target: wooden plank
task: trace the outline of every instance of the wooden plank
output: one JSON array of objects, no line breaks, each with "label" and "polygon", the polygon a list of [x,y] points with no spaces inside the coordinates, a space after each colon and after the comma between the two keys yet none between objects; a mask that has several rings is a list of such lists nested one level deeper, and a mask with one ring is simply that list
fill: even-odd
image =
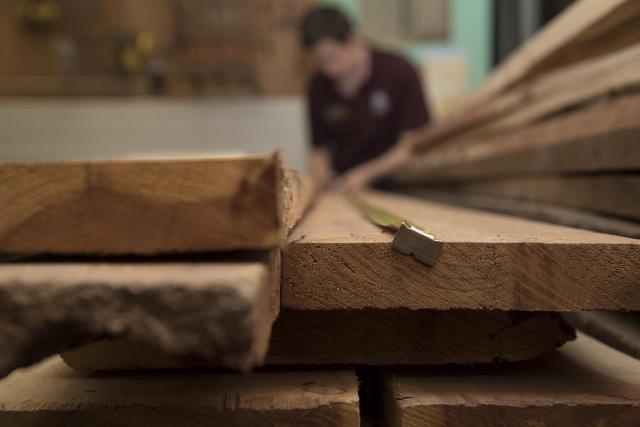
[{"label": "wooden plank", "polygon": [[397,310],[302,311],[286,310],[275,324],[267,360],[269,364],[316,364],[409,365],[464,363],[525,360],[536,357],[557,347],[574,338],[574,330],[556,313],[530,313],[495,311],[455,310],[438,311],[434,310]]},{"label": "wooden plank", "polygon": [[517,177],[461,184],[453,186],[455,190],[471,193],[507,197],[526,200],[538,201],[594,211],[633,219],[640,220],[640,175],[629,174],[610,175],[606,174],[598,175],[540,176],[528,177]]},{"label": "wooden plank", "polygon": [[209,426],[219,425],[246,426],[301,425],[310,426],[360,426],[358,385],[353,371],[326,371],[264,372],[247,375],[197,371],[173,373],[161,372],[120,375],[115,373],[94,375],[76,372],[65,366],[57,356],[34,367],[16,372],[0,382],[0,425],[54,425],[75,426],[98,425],[136,426],[145,425],[186,425]]},{"label": "wooden plank", "polygon": [[[479,128],[475,132],[494,132],[517,128],[544,118],[559,112],[577,108],[590,102],[625,91],[637,91],[640,84],[640,43],[606,56],[559,69],[540,78],[517,87],[489,103],[484,109],[494,110],[494,116],[499,116]],[[502,109],[499,115],[496,109]],[[510,98],[512,102],[504,102]]]},{"label": "wooden plank", "polygon": [[586,336],[579,336],[578,340],[567,345],[554,353],[532,361],[507,365],[483,366],[445,370],[401,370],[388,372],[384,378],[386,394],[387,426],[402,426],[519,426],[548,425],[559,426],[586,425],[637,426],[640,415],[640,362]]},{"label": "wooden plank", "polygon": [[634,221],[602,215],[597,213],[583,210],[534,201],[518,200],[511,198],[435,190],[429,188],[411,187],[400,190],[406,194],[441,203],[514,215],[530,219],[617,235],[638,239],[640,235],[640,223]]},{"label": "wooden plank", "polygon": [[[385,365],[425,365],[525,360],[539,356],[574,338],[574,330],[556,313],[537,313],[465,310],[351,310],[305,311],[283,309],[273,327],[266,363],[273,365],[311,365],[334,364]],[[152,369],[201,367],[202,361],[168,356],[156,347],[125,340],[103,340],[63,354],[63,359],[69,366],[79,370]]]},{"label": "wooden plank", "polygon": [[160,160],[6,164],[0,165],[0,252],[28,254],[37,253],[85,254],[146,254],[271,248],[280,245],[284,230],[281,201],[282,173],[279,154],[268,156],[233,157],[199,160]]},{"label": "wooden plank", "polygon": [[640,170],[640,146],[637,142],[640,137],[640,95],[626,97],[563,116],[505,135],[470,141],[466,144],[456,143],[441,146],[412,159],[396,176],[397,181],[403,183],[421,183],[473,180],[483,177],[530,173],[553,173]]},{"label": "wooden plank", "polygon": [[170,354],[199,358],[215,365],[245,369],[263,362],[268,346],[271,327],[279,308],[277,268],[280,256],[274,253],[268,261],[257,260],[234,262],[109,264],[81,263],[0,265],[0,346],[4,349],[0,357],[0,378],[16,368],[28,365],[56,353],[99,339],[124,337],[155,345]]},{"label": "wooden plank", "polygon": [[569,110],[578,108],[624,92],[637,92],[640,85],[640,77],[638,71],[640,67],[640,44],[629,49],[606,58],[599,58],[588,64],[571,67],[541,81],[524,87],[518,90],[525,93],[522,97],[523,101],[510,109],[509,114],[490,122],[476,130],[477,133],[496,133],[508,131],[538,121],[543,120],[547,117]]},{"label": "wooden plank", "polygon": [[[518,86],[497,97],[464,115],[464,126],[449,134],[445,145],[456,144],[466,140],[495,139],[508,130],[515,129],[557,113],[571,109],[575,109],[620,92],[637,90],[640,83],[640,76],[638,72],[640,65],[640,45],[614,52],[604,57],[565,67]],[[441,122],[436,127],[442,126]]]},{"label": "wooden plank", "polygon": [[445,242],[438,262],[432,269],[392,250],[390,244],[393,236],[370,223],[342,197],[325,194],[290,236],[290,243],[283,255],[281,294],[282,305],[291,308],[316,310],[377,308],[444,309],[461,308],[484,309],[569,311],[593,309],[640,309],[640,290],[637,286],[637,279],[640,275],[640,242],[636,240],[447,206],[416,199],[383,193],[367,193],[362,196],[370,202],[389,209],[425,227]]}]

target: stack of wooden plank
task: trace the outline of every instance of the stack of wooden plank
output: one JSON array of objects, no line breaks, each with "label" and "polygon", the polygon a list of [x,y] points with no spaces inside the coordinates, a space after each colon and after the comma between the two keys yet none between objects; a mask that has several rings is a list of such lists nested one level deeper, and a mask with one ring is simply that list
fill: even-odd
[{"label": "stack of wooden plank", "polygon": [[[0,376],[46,358],[33,372],[19,370],[0,383],[0,425],[21,425],[45,422],[60,425],[84,425],[88,422],[115,425],[210,423],[251,425],[256,421],[264,424],[357,425],[359,418],[357,382],[353,369],[294,372],[267,372],[250,376],[217,373],[197,374],[127,375],[105,381],[92,376],[89,383],[62,365],[58,356],[47,356],[102,338],[126,338],[159,348],[164,354],[205,365],[245,371],[264,362],[272,325],[279,311],[280,250],[289,231],[301,217],[313,193],[309,182],[292,171],[283,170],[279,155],[208,159],[14,164],[0,165],[0,250],[3,255],[0,267]],[[82,401],[91,391],[95,400]],[[173,400],[178,395],[186,407]],[[27,401],[34,404],[29,408],[21,406]]]},{"label": "stack of wooden plank", "polygon": [[[576,3],[500,66],[481,89],[458,112],[425,134],[423,152],[398,176],[401,182],[412,185],[428,186],[432,190],[459,194],[450,199],[506,210],[561,211],[574,214],[555,214],[556,220],[639,237],[637,225],[640,220],[640,98],[640,6],[637,1],[619,0],[608,2],[585,0]],[[508,200],[525,201],[529,204],[513,202]],[[583,219],[590,215],[591,221]]]},{"label": "stack of wooden plank", "polygon": [[172,355],[199,358],[213,364],[244,369],[263,363],[273,322],[279,311],[279,252],[287,233],[299,218],[310,198],[310,187],[296,173],[283,170],[279,155],[193,160],[166,160],[57,163],[5,164],[0,168],[1,200],[0,249],[7,262],[0,265],[0,341],[5,349],[0,357],[0,374],[94,339],[125,336],[158,346]]},{"label": "stack of wooden plank", "polygon": [[[596,352],[625,361],[625,369],[637,376],[639,365],[583,337],[557,355],[543,356],[576,336],[556,311],[602,308],[639,309],[640,243],[631,239],[451,207],[395,195],[372,193],[362,195],[368,202],[393,206],[401,215],[427,221],[445,242],[439,262],[431,269],[391,249],[392,236],[374,226],[340,195],[322,195],[291,235],[281,260],[280,313],[274,325],[266,360],[270,366],[247,375],[209,371],[157,371],[165,368],[247,366],[243,337],[272,323],[271,315],[245,326],[250,313],[234,314],[235,305],[250,305],[255,299],[216,298],[215,290],[233,295],[231,287],[251,296],[252,276],[236,264],[218,276],[220,265],[208,260],[158,264],[160,259],[145,257],[142,264],[68,264],[9,263],[2,266],[2,336],[5,349],[52,350],[99,338],[98,330],[108,338],[63,354],[69,370],[57,356],[29,369],[15,372],[0,383],[0,420],[11,425],[52,419],[68,426],[92,420],[129,425],[146,422],[254,425],[357,425],[364,416],[408,425],[509,416],[531,421],[578,420],[586,411],[612,423],[632,425],[640,409],[640,386],[633,376],[620,391],[620,374],[602,371],[598,363],[579,354]],[[373,384],[373,404],[361,402],[357,382]],[[352,365],[394,365],[356,378]],[[420,365],[445,365],[489,363],[488,368],[425,368]],[[594,390],[588,381],[572,386],[562,385],[581,376],[597,376]],[[19,345],[20,334],[13,331],[26,327],[30,346]],[[430,384],[447,382],[452,377],[450,392],[440,392]],[[472,387],[478,377],[497,388]],[[559,390],[555,396],[544,398],[548,390]]]},{"label": "stack of wooden plank", "polygon": [[[3,165],[2,251],[14,255],[0,266],[0,333],[3,375],[62,350],[67,369],[57,355],[30,369],[16,371],[0,383],[0,421],[8,425],[37,423],[46,418],[67,425],[80,425],[90,419],[133,426],[141,422],[258,424],[355,425],[365,416],[411,423],[414,416],[399,388],[404,366],[523,362],[544,372],[546,363],[532,361],[575,338],[574,331],[555,311],[610,308],[639,309],[640,243],[635,240],[457,208],[385,193],[366,193],[361,196],[370,203],[392,207],[398,214],[428,223],[445,242],[439,262],[431,269],[391,249],[392,236],[373,225],[341,195],[323,194],[290,236],[280,263],[276,257],[280,243],[309,198],[303,180],[282,174],[277,157],[184,161]],[[525,394],[516,402],[503,401],[495,413],[532,406],[530,417],[543,419],[549,404],[570,420],[589,407],[601,408],[604,421],[632,419],[640,407],[640,396],[616,393],[618,377],[606,375],[600,380],[605,390],[581,401],[582,388],[547,402]],[[519,384],[534,374],[518,366],[488,370],[506,393],[521,392]],[[415,367],[426,401],[416,396],[416,407],[434,401],[425,411],[442,410],[428,385],[445,371]],[[366,393],[357,384],[377,383],[367,373],[356,378],[353,365],[398,365],[381,373],[397,382],[381,381]],[[249,375],[208,371],[139,371],[151,369],[206,367],[246,369],[266,362],[269,366]],[[453,399],[440,417],[447,420],[448,409],[477,416],[468,404]],[[392,393],[384,405],[359,401],[364,392],[376,399]],[[584,372],[579,359],[566,366],[569,377]],[[567,380],[560,376],[544,386],[553,388]],[[253,229],[253,234],[239,229],[242,239],[232,231],[241,226]],[[460,393],[467,396],[464,381],[455,384]],[[581,338],[577,342],[588,351],[593,345]],[[81,372],[94,370],[127,372],[95,374]],[[479,388],[472,399],[484,400]],[[587,366],[587,376],[598,368]]]},{"label": "stack of wooden plank", "polygon": [[[560,313],[590,310],[640,310],[640,240],[446,205],[427,200],[379,192],[362,192],[362,199],[425,226],[445,242],[436,264],[431,268],[391,249],[392,234],[375,226],[342,195],[321,193],[295,228],[312,196],[305,180],[284,171],[276,155],[228,159],[0,165],[0,252],[6,254],[0,272],[0,374],[9,376],[0,382],[0,425],[166,424],[179,425],[357,425],[368,419],[383,425],[636,425],[640,417],[640,362],[575,332]],[[557,78],[572,67],[592,66],[585,74],[618,59],[619,71],[634,54],[637,29],[626,20],[640,15],[638,1],[579,2],[501,68],[465,111],[426,133],[433,145],[401,174],[406,183],[445,182],[464,167],[438,167],[451,159],[471,166],[473,153],[507,156],[503,169],[519,164],[547,174],[554,167],[563,173],[588,165],[634,164],[617,150],[633,150],[634,118],[626,109],[635,102],[626,83],[602,104],[592,105],[578,90],[561,96],[565,100],[531,120],[524,107],[511,114],[513,107],[550,102],[577,74]],[[544,134],[539,126],[558,126],[575,119],[577,124]],[[521,135],[547,138],[530,142]],[[43,359],[38,365],[10,372]]]}]

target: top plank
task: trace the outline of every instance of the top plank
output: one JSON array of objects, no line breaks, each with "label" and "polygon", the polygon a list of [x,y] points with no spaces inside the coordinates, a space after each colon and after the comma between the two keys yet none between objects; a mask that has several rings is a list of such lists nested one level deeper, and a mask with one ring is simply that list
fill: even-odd
[{"label": "top plank", "polygon": [[281,244],[287,225],[284,217],[283,172],[279,154],[261,156],[223,157],[186,160],[152,160],[0,164],[0,252],[18,254],[148,254],[273,248]]},{"label": "top plank", "polygon": [[412,198],[382,193],[367,193],[362,197],[377,205],[390,210],[426,228],[445,242],[439,259],[434,267],[427,267],[391,249],[393,235],[380,229],[369,222],[343,198],[332,194],[322,196],[290,237],[290,244],[283,254],[281,290],[281,305],[298,309],[347,309],[376,308],[445,309],[460,308],[483,309],[573,311],[595,309],[640,309],[640,241],[626,238],[449,206]]}]

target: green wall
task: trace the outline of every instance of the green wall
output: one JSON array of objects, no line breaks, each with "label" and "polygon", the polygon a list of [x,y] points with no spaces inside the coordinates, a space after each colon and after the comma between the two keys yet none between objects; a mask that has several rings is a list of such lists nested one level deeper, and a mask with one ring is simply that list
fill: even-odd
[{"label": "green wall", "polygon": [[[442,44],[456,47],[462,50],[468,58],[469,68],[469,83],[471,87],[478,87],[484,80],[491,69],[493,15],[492,10],[493,4],[492,0],[449,0],[449,39]],[[327,3],[335,5],[349,13],[354,20],[358,22],[360,15],[360,3],[367,0],[323,0]],[[413,44],[409,47],[409,51],[415,51],[432,46],[427,43],[417,46]]]},{"label": "green wall", "polygon": [[349,14],[354,21],[359,21],[360,13],[360,0],[324,0],[324,3],[334,5],[340,8]]},{"label": "green wall", "polygon": [[449,0],[449,10],[450,28],[449,43],[462,49],[467,56],[469,63],[469,77],[471,87],[476,87],[482,83],[490,71],[492,54],[492,33],[493,23],[492,0]]}]

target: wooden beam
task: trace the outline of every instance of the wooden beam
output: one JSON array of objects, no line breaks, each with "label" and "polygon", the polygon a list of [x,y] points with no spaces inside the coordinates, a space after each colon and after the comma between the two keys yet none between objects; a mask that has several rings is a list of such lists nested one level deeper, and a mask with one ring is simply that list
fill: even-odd
[{"label": "wooden beam", "polygon": [[34,363],[50,355],[99,339],[124,337],[157,346],[169,354],[206,360],[215,365],[245,369],[262,363],[267,350],[271,327],[279,308],[277,267],[280,261],[275,252],[268,261],[180,263],[104,264],[34,264],[0,265],[0,346],[4,349],[0,355],[0,378],[16,368]]},{"label": "wooden beam", "polygon": [[518,177],[461,184],[451,187],[458,191],[527,200],[538,201],[594,211],[606,214],[640,220],[640,175],[631,174],[605,175],[596,175],[540,176],[528,177]]},{"label": "wooden beam", "polygon": [[163,160],[9,164],[0,164],[0,252],[25,254],[42,253],[71,254],[147,254],[273,248],[281,244],[285,226],[282,214],[282,168],[278,154],[269,156],[215,158],[203,160]]},{"label": "wooden beam", "polygon": [[326,371],[264,372],[247,375],[197,371],[173,373],[161,372],[126,375],[112,373],[95,375],[76,372],[67,367],[57,356],[34,367],[16,372],[0,382],[0,425],[60,425],[69,426],[106,425],[130,426],[149,425],[194,425],[203,426],[216,425],[253,426],[294,425],[317,426],[360,426],[358,383],[353,371]]},{"label": "wooden beam", "polygon": [[559,117],[504,135],[441,146],[414,158],[396,176],[397,182],[406,183],[455,182],[487,177],[532,173],[553,173],[640,170],[640,146],[637,142],[640,137],[640,95],[625,97],[580,111]]},{"label": "wooden beam", "polygon": [[580,336],[576,341],[551,354],[536,360],[516,364],[448,369],[391,370],[384,375],[386,398],[387,426],[473,426],[592,425],[636,426],[640,417],[640,362],[586,336]]},{"label": "wooden beam", "polygon": [[640,275],[640,243],[636,240],[447,206],[416,199],[383,193],[369,193],[362,196],[370,202],[384,207],[425,227],[445,242],[439,259],[434,267],[429,268],[391,249],[392,234],[383,231],[363,218],[359,212],[343,198],[333,195],[324,195],[290,236],[290,243],[283,255],[281,294],[282,305],[292,308],[317,310],[378,308],[443,309],[461,308],[484,309],[569,311],[595,309],[621,309],[636,310],[640,308],[640,290],[637,286],[637,279]]},{"label": "wooden beam", "polygon": [[[355,310],[301,311],[284,309],[274,324],[266,363],[273,365],[311,365],[334,364],[387,365],[427,365],[458,363],[484,363],[498,361],[513,361],[531,359],[560,346],[574,337],[574,330],[556,313],[536,313],[467,310]],[[157,369],[202,367],[202,361],[192,359],[171,357],[154,346],[123,340],[104,340],[62,354],[67,365],[79,370]]]}]

